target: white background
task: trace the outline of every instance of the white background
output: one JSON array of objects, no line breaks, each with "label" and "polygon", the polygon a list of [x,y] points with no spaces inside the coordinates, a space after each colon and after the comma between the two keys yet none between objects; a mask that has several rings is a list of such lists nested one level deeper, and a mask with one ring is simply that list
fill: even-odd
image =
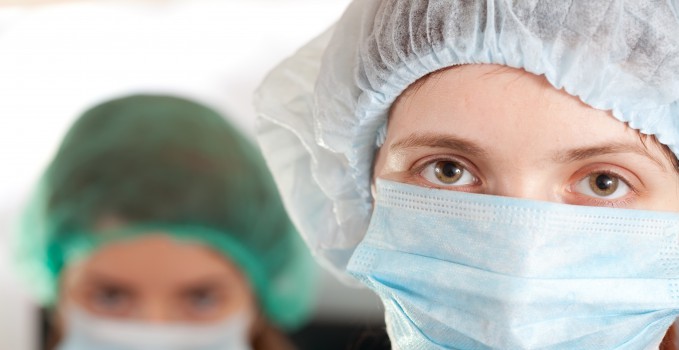
[{"label": "white background", "polygon": [[[9,267],[12,226],[31,188],[54,153],[62,136],[76,116],[86,108],[104,99],[136,92],[164,92],[180,94],[207,103],[231,118],[246,133],[252,135],[255,115],[251,102],[252,93],[269,69],[334,22],[348,4],[348,0],[262,0],[106,1],[99,0],[16,7],[0,4],[0,349],[33,349],[35,345],[35,315],[29,298]],[[375,320],[381,317],[377,300],[365,291],[346,290],[325,275],[317,317],[336,319],[358,318]]]}]

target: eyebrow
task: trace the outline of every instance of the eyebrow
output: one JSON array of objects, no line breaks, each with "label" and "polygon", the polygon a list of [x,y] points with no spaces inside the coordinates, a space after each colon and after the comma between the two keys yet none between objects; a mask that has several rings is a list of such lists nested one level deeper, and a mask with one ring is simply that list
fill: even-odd
[{"label": "eyebrow", "polygon": [[100,287],[110,288],[114,288],[119,289],[128,293],[135,293],[135,289],[131,285],[129,282],[110,277],[100,273],[94,272],[88,272],[85,277],[86,283],[93,284]]},{"label": "eyebrow", "polygon": [[[434,148],[444,148],[456,151],[468,156],[480,158],[487,157],[488,153],[479,145],[469,140],[452,135],[448,135],[431,133],[423,134],[411,134],[405,138],[397,141],[390,145],[389,150],[396,152],[402,151],[411,148],[425,147]],[[631,153],[637,154],[649,159],[661,168],[666,171],[667,167],[657,158],[650,154],[643,145],[618,142],[614,142],[601,145],[581,147],[569,150],[559,151],[552,155],[552,160],[561,163],[567,163],[592,158],[598,156],[610,154]]]},{"label": "eyebrow", "polygon": [[565,151],[560,151],[554,154],[552,158],[555,162],[565,163],[582,160],[608,154],[633,153],[643,156],[651,160],[662,169],[666,171],[667,167],[658,159],[649,153],[645,146],[634,144],[615,142],[599,146],[583,147]]},{"label": "eyebrow", "polygon": [[224,277],[220,275],[221,276],[208,276],[192,280],[193,281],[184,281],[179,288],[181,290],[180,294],[190,293],[198,290],[207,289],[211,289],[225,287],[228,285],[224,282]]},{"label": "eyebrow", "polygon": [[470,156],[477,157],[484,157],[488,155],[484,149],[471,141],[450,135],[428,134],[410,134],[409,136],[390,145],[389,149],[396,152],[412,148],[424,147],[437,148],[445,148],[458,151]]}]

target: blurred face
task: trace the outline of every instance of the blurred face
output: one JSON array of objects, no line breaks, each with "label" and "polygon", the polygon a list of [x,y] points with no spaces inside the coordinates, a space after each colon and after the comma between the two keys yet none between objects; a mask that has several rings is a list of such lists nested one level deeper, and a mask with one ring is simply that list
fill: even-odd
[{"label": "blurred face", "polygon": [[419,84],[410,88],[392,105],[386,141],[377,154],[374,176],[389,180],[440,189],[525,198],[569,204],[669,211],[679,211],[679,177],[670,157],[652,138],[641,138],[639,133],[615,119],[607,112],[594,109],[562,91],[556,90],[543,78],[519,70],[491,65],[465,65],[443,71],[426,78]]},{"label": "blurred face", "polygon": [[162,323],[211,323],[220,321],[240,311],[252,316],[256,315],[256,301],[247,279],[232,262],[202,245],[183,242],[159,234],[146,236],[107,245],[98,250],[86,260],[68,267],[64,275],[60,308],[73,304],[98,317]]}]

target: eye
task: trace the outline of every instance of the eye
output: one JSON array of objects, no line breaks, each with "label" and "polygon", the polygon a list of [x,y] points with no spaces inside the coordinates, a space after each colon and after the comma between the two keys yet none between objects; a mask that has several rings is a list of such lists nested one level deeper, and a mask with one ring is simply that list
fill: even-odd
[{"label": "eye", "polygon": [[107,313],[122,313],[127,311],[130,307],[132,303],[132,297],[130,293],[123,289],[115,287],[109,286],[106,287],[102,286],[93,291],[90,298],[90,302],[95,310]]},{"label": "eye", "polygon": [[461,186],[473,184],[478,181],[461,163],[450,160],[441,160],[429,164],[421,171],[420,175],[430,182],[437,185],[452,186]]},{"label": "eye", "polygon": [[196,289],[185,294],[185,301],[190,313],[197,314],[203,314],[212,312],[219,309],[222,303],[222,298],[218,292],[210,289]]},{"label": "eye", "polygon": [[590,174],[578,182],[575,187],[576,191],[591,197],[609,199],[617,199],[625,196],[631,191],[630,188],[625,181],[618,176],[613,174],[599,172]]}]

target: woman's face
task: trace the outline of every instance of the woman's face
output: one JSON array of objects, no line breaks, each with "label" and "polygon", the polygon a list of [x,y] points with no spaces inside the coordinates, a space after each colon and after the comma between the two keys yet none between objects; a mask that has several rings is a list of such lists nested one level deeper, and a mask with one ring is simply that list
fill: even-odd
[{"label": "woman's face", "polygon": [[252,316],[256,315],[256,301],[247,279],[232,262],[204,246],[175,240],[162,234],[154,234],[103,246],[87,259],[68,267],[62,279],[60,308],[73,304],[99,317],[161,323],[210,323],[220,321],[240,311]]},{"label": "woman's face", "polygon": [[652,138],[641,138],[639,133],[612,117],[610,113],[589,107],[576,98],[554,88],[543,78],[519,70],[492,65],[466,65],[438,72],[405,91],[392,106],[386,140],[377,155],[374,172],[375,177],[433,188],[525,198],[570,204],[670,211],[679,211],[679,176],[669,156]]}]

